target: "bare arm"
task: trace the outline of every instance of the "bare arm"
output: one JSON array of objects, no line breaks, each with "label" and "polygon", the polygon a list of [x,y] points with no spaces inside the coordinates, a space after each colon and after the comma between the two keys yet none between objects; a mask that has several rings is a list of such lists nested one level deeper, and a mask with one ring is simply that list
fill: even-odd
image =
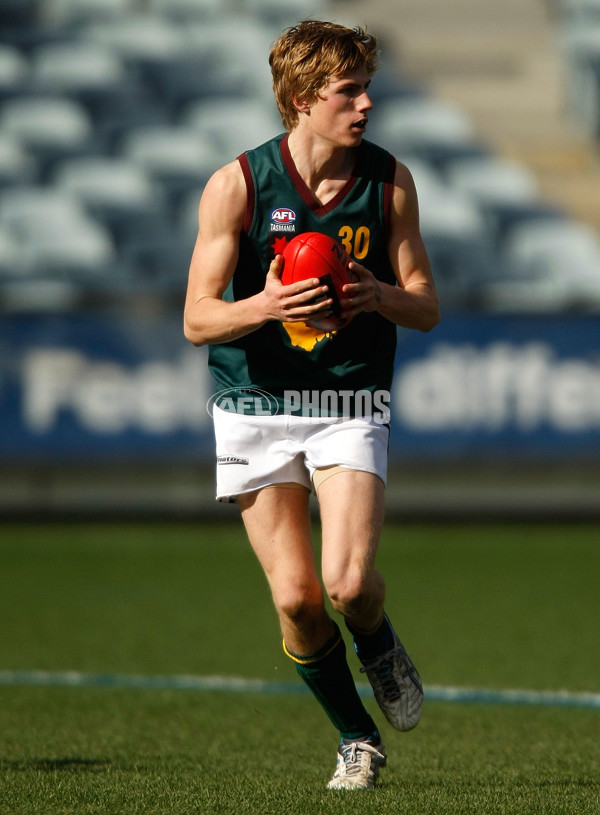
[{"label": "bare arm", "polygon": [[366,268],[353,260],[351,268],[360,278],[358,283],[345,285],[344,292],[350,298],[342,304],[352,317],[362,311],[377,311],[385,317],[398,325],[425,331],[431,330],[439,321],[439,303],[427,254],[420,232],[417,194],[411,174],[403,164],[397,162],[391,211],[391,227],[388,245],[388,252],[398,283],[397,287],[380,281]]},{"label": "bare arm", "polygon": [[329,307],[330,299],[315,306],[309,303],[316,296],[327,291],[316,278],[284,287],[279,279],[279,258],[275,259],[266,273],[264,289],[256,295],[234,302],[223,301],[222,297],[234,273],[238,259],[239,244],[246,204],[246,186],[239,162],[233,162],[215,173],[206,186],[199,207],[199,230],[190,266],[184,316],[184,335],[194,345],[223,343],[243,336],[259,328],[270,320],[294,322],[305,320]]}]

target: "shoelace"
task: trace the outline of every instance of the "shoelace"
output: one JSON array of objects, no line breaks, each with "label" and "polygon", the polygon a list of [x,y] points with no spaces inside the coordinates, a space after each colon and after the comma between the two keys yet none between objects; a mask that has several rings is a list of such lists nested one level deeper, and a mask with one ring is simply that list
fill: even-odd
[{"label": "shoelace", "polygon": [[391,702],[401,697],[403,690],[399,688],[393,672],[394,664],[394,660],[396,656],[403,656],[406,652],[402,646],[396,646],[395,648],[359,669],[362,673],[366,673],[367,670],[375,672],[385,695]]},{"label": "shoelace", "polygon": [[365,752],[358,747],[357,743],[350,743],[350,744],[342,746],[341,753],[343,757],[346,770],[346,775],[350,776],[359,774],[361,770],[361,765],[360,758],[358,755],[359,752]]}]

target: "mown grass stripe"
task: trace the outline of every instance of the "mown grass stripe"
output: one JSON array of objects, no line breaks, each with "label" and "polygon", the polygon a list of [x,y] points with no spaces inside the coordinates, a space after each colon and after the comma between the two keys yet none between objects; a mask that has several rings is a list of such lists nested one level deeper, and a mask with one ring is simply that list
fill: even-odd
[{"label": "mown grass stripe", "polygon": [[[93,674],[71,671],[61,672],[39,671],[15,671],[5,670],[0,672],[0,686],[21,686],[99,688],[215,691],[247,693],[282,694],[291,695],[309,693],[308,689],[300,683],[280,683],[263,680],[229,676],[202,676],[168,675],[161,676],[114,674]],[[444,686],[425,686],[426,700],[448,702],[587,708],[600,710],[600,694],[588,692],[552,691],[540,691],[520,689],[495,689]],[[363,697],[373,696],[370,686],[362,684],[357,687]]]}]

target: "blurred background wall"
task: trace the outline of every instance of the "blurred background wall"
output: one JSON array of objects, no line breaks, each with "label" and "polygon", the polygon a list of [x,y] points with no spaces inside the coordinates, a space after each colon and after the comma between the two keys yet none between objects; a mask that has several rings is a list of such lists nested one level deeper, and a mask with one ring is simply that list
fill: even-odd
[{"label": "blurred background wall", "polygon": [[443,322],[429,335],[400,331],[393,405],[389,509],[403,517],[597,517],[600,513],[600,163],[600,2],[596,0],[410,0],[361,2],[297,0],[0,0],[0,512],[4,515],[216,514],[226,518],[231,509],[213,505],[213,431],[206,406],[211,390],[204,350],[187,345],[181,329],[187,270],[196,232],[198,200],[207,178],[218,166],[282,130],[272,99],[267,59],[270,44],[283,27],[309,15],[368,26],[382,41],[382,67],[372,86],[374,103],[368,135],[410,165],[419,191],[422,228],[442,300]]}]

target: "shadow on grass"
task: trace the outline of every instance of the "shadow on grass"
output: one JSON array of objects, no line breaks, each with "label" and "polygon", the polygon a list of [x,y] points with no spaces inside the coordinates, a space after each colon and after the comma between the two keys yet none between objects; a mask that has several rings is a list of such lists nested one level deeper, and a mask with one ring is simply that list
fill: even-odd
[{"label": "shadow on grass", "polygon": [[93,759],[66,757],[64,758],[42,758],[20,759],[0,759],[0,771],[7,771],[11,770],[19,772],[40,771],[45,772],[74,771],[98,772],[111,768],[113,763],[109,760],[101,759]]}]

